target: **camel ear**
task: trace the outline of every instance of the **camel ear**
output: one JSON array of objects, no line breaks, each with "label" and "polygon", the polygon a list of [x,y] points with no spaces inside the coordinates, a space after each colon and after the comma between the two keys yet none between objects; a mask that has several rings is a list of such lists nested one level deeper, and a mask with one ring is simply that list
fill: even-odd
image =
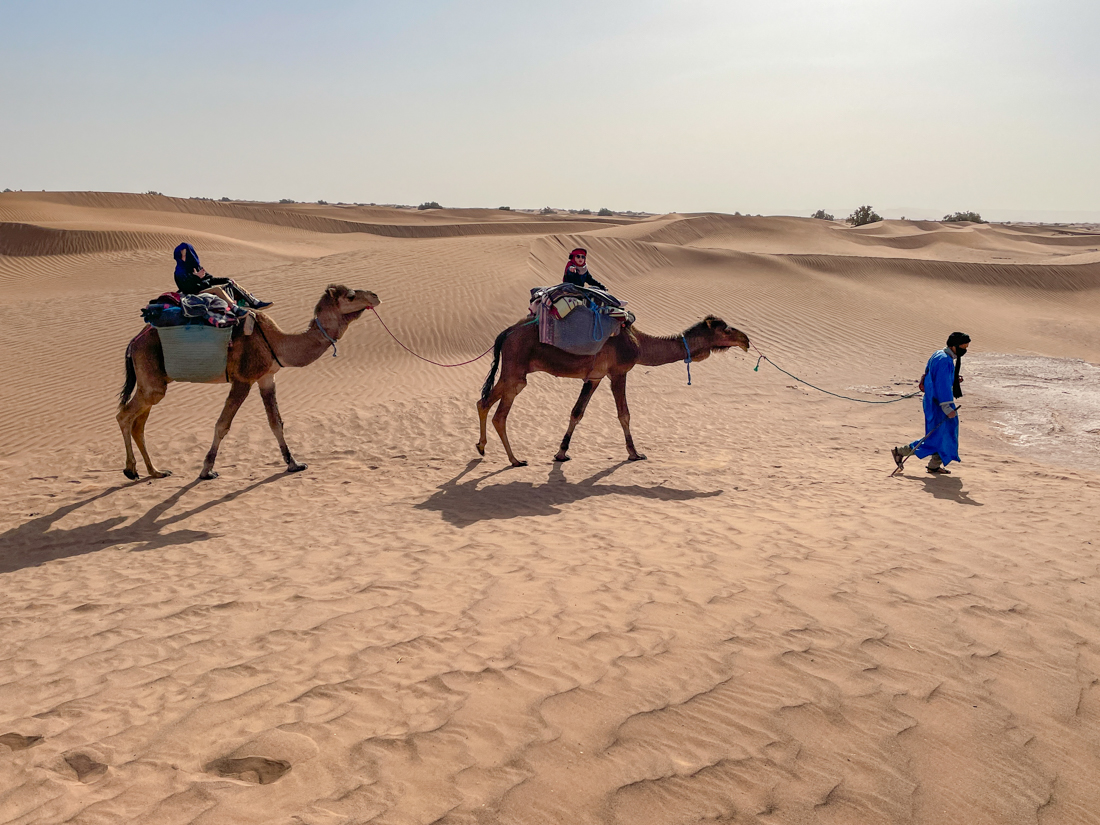
[{"label": "camel ear", "polygon": [[337,290],[335,286],[329,286],[326,290],[326,295],[335,302],[337,299]]},{"label": "camel ear", "polygon": [[715,323],[717,319],[713,316],[708,316],[705,320],[706,326],[710,329],[714,329],[716,324]]}]

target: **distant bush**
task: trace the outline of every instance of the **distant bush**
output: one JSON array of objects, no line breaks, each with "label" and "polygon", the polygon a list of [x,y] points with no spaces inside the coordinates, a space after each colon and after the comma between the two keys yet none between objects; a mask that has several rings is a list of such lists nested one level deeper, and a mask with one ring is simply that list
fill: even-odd
[{"label": "distant bush", "polygon": [[581,209],[577,211],[577,214],[584,215],[590,215],[592,214],[591,210],[587,209]]},{"label": "distant bush", "polygon": [[6,193],[14,191],[9,188],[6,188],[2,191]]},{"label": "distant bush", "polygon": [[810,217],[814,219],[819,219],[831,221],[835,219],[834,215],[831,214],[822,209],[820,209],[813,213]]},{"label": "distant bush", "polygon": [[540,215],[547,215],[554,214],[555,210],[548,206],[542,208],[539,212]]},{"label": "distant bush", "polygon": [[860,226],[884,220],[881,216],[874,212],[873,207],[867,205],[863,205],[859,207],[846,219],[848,223],[854,226]]},{"label": "distant bush", "polygon": [[439,209],[443,208],[438,202],[433,201],[429,202],[425,202],[416,207],[420,210]]},{"label": "distant bush", "polygon": [[509,206],[501,206],[497,208],[499,209],[497,210],[504,211],[511,211],[511,207]]},{"label": "distant bush", "polygon": [[279,200],[280,205],[281,204],[292,204],[297,202],[292,199],[287,198],[283,198]]},{"label": "distant bush", "polygon": [[[149,190],[144,194],[151,195],[162,195],[162,193],[154,190]],[[11,191],[9,190],[4,190],[7,191]]]},{"label": "distant bush", "polygon": [[228,197],[224,197],[224,196],[219,200],[222,202],[229,202],[231,199]]},{"label": "distant bush", "polygon": [[597,216],[611,216],[615,213],[605,207],[598,209]]},{"label": "distant bush", "polygon": [[957,212],[949,215],[945,215],[942,222],[964,222],[987,223],[981,217],[979,213],[970,211],[966,212]]},{"label": "distant bush", "polygon": [[320,199],[315,202],[319,205],[328,205],[328,202],[322,199]]}]

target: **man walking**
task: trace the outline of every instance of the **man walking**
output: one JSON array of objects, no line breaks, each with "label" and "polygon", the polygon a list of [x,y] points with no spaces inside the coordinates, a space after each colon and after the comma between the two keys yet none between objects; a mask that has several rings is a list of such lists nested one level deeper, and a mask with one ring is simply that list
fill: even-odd
[{"label": "man walking", "polygon": [[951,474],[945,465],[961,460],[958,453],[959,429],[955,399],[962,397],[960,369],[962,357],[966,354],[971,338],[963,332],[953,332],[949,337],[945,348],[936,352],[930,357],[921,384],[925,422],[925,437],[906,445],[894,447],[891,452],[896,465],[896,472],[900,472],[905,459],[912,454],[920,458],[931,457],[926,470],[933,474]]}]

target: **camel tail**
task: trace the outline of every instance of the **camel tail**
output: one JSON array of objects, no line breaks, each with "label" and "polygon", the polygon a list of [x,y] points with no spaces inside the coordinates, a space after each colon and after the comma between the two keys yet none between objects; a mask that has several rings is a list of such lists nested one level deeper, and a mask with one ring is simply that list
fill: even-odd
[{"label": "camel tail", "polygon": [[124,385],[119,395],[119,404],[120,408],[128,402],[137,382],[137,378],[132,356],[128,346],[126,353],[125,360],[125,369],[126,375]]},{"label": "camel tail", "polygon": [[481,400],[483,404],[487,402],[492,392],[494,386],[500,359],[501,351],[505,340],[512,328],[508,328],[501,332],[497,337],[494,344],[493,361],[490,370],[482,387]]}]

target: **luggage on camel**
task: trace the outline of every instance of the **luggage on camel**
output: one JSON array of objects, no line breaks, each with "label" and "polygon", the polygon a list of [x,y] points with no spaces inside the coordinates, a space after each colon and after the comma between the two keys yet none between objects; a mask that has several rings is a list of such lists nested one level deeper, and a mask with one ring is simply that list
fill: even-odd
[{"label": "luggage on camel", "polygon": [[174,292],[162,294],[142,309],[143,319],[158,330],[164,358],[165,372],[173,381],[195,383],[225,383],[228,346],[235,326],[248,315],[249,311],[229,304],[213,294],[184,295]]},{"label": "luggage on camel", "polygon": [[618,333],[623,325],[633,323],[635,316],[624,308],[623,303],[605,291],[563,283],[555,286],[532,289],[530,310],[538,321],[540,343],[551,345],[575,355],[593,355],[600,350],[609,337]]}]

